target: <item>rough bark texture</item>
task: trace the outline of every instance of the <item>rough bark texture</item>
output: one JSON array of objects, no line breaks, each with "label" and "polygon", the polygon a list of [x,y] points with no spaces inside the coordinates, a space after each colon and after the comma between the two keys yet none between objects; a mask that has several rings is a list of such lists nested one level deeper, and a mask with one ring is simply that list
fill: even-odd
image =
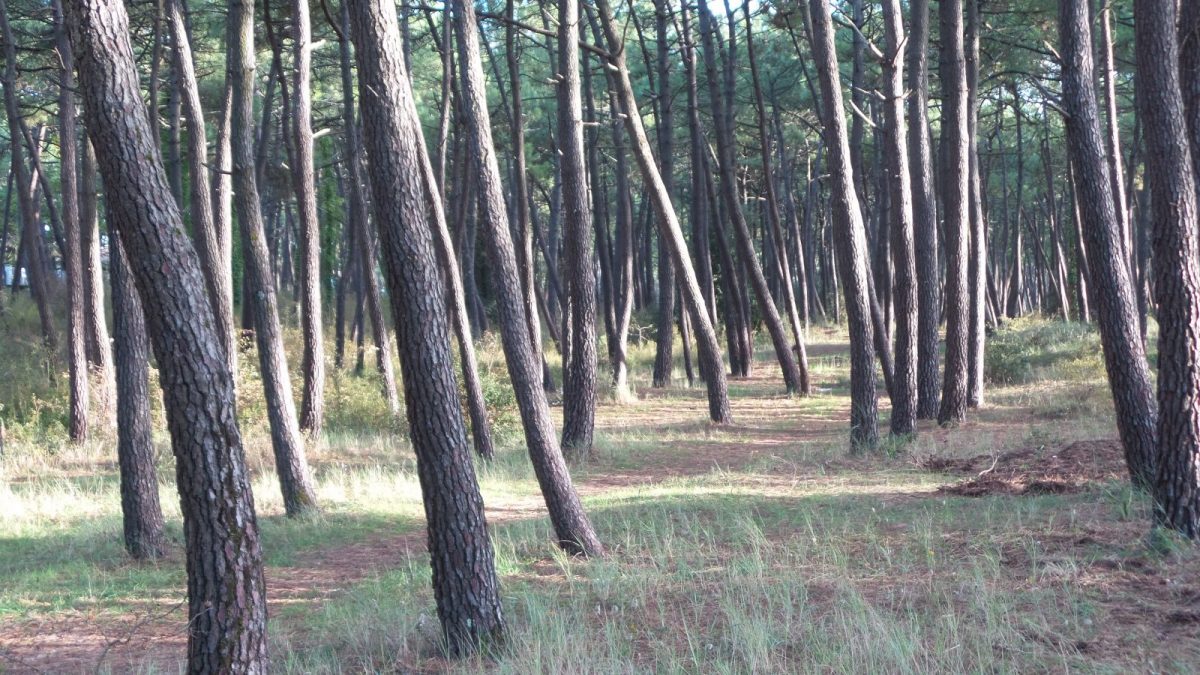
[{"label": "rough bark texture", "polygon": [[969,310],[968,301],[968,252],[970,236],[969,213],[969,141],[963,11],[962,0],[942,0],[939,6],[941,48],[940,72],[943,94],[943,181],[944,194],[942,198],[946,247],[946,356],[941,403],[938,414],[939,424],[952,424],[964,421],[967,406]]},{"label": "rough bark texture", "polygon": [[[666,243],[674,265],[679,274],[684,305],[690,314],[696,332],[701,370],[705,373],[710,419],[714,422],[724,424],[732,422],[725,370],[716,333],[706,307],[687,248],[679,221],[653,157],[640,115],[626,114],[623,119],[636,161],[643,176],[647,196],[655,213],[661,241]],[[624,46],[615,26],[607,0],[597,0],[597,6],[609,53],[609,62],[616,72],[619,96],[623,109],[629,111],[638,110],[624,55]]]},{"label": "rough bark texture", "polygon": [[148,346],[142,307],[121,246],[115,238],[110,243],[110,275],[113,297],[117,397],[117,450],[125,548],[133,559],[151,559],[166,554],[163,516],[160,505],[153,442],[149,394]]},{"label": "rough bark texture", "polygon": [[[559,0],[557,66],[557,101],[559,162],[563,193],[565,278],[570,309],[569,318],[570,349],[566,356],[563,378],[563,421],[562,444],[564,451],[583,458],[591,450],[595,420],[597,354],[595,277],[593,271],[593,230],[584,150],[582,106],[579,73],[579,0]],[[668,318],[667,328],[669,334],[671,324]],[[463,66],[469,65],[464,57]]]},{"label": "rough bark texture", "polygon": [[1195,346],[1200,339],[1200,238],[1198,231],[1196,188],[1188,135],[1179,71],[1179,52],[1176,34],[1177,7],[1174,0],[1135,0],[1135,34],[1139,101],[1146,153],[1147,180],[1151,196],[1151,233],[1154,261],[1154,293],[1159,317],[1158,444],[1154,490],[1156,522],[1194,539],[1200,536],[1200,365],[1196,363]]},{"label": "rough bark texture", "polygon": [[[673,123],[672,93],[670,89],[670,58],[667,40],[667,0],[654,0],[656,34],[657,100],[656,137],[660,172],[668,195],[674,196]],[[656,318],[656,348],[652,374],[652,386],[660,388],[670,385],[674,362],[673,355],[675,299],[675,275],[669,256],[665,254],[665,247],[660,240],[658,255],[658,304]]]},{"label": "rough bark texture", "polygon": [[69,415],[68,430],[70,439],[77,443],[85,440],[88,434],[89,384],[84,315],[85,299],[83,277],[81,223],[79,209],[76,118],[74,70],[74,57],[68,37],[61,0],[55,0],[54,10],[57,27],[56,49],[61,67],[58,111],[61,201],[65,235],[64,265],[67,279],[68,299],[68,325]]},{"label": "rough bark texture", "polygon": [[250,300],[276,468],[287,513],[295,516],[317,505],[305,456],[304,443],[299,431],[284,348],[265,230],[261,213],[254,160],[253,116],[253,98],[256,63],[254,44],[253,0],[232,0],[229,13],[227,40],[227,75],[232,87],[233,104],[231,122],[231,137],[235,207],[242,237],[246,282],[251,290]]},{"label": "rough bark texture", "polygon": [[[487,231],[505,355],[521,415],[528,449],[560,546],[574,554],[602,557],[604,550],[584,510],[573,484],[555,434],[545,393],[541,385],[541,364],[535,361],[529,339],[514,247],[506,213],[498,163],[491,135],[474,7],[467,0],[455,0],[452,5],[460,59],[463,101],[472,152],[479,160],[478,182],[481,223]],[[577,14],[574,21],[562,21],[577,27]],[[577,351],[585,349],[585,345],[575,345]],[[591,279],[590,254],[587,267]],[[593,343],[592,360],[596,357]]]},{"label": "rough bark texture", "polygon": [[904,115],[903,54],[903,19],[899,0],[883,0],[883,13],[886,47],[884,66],[884,150],[889,198],[891,249],[895,278],[893,297],[895,309],[895,352],[892,394],[891,433],[896,434],[911,434],[915,429],[918,398],[918,359],[917,348],[918,315],[913,223],[912,190]]},{"label": "rough bark texture", "polygon": [[109,221],[127,252],[133,276],[141,296],[157,362],[174,452],[187,550],[189,614],[188,669],[194,673],[260,673],[268,670],[265,633],[267,616],[261,551],[250,483],[236,421],[233,382],[219,342],[197,257],[183,230],[182,218],[170,190],[142,99],[130,41],[128,21],[123,4],[114,0],[83,0],[65,3],[88,127],[100,162],[110,216]]},{"label": "rough bark texture", "polygon": [[910,0],[910,32],[907,47],[908,68],[907,81],[910,92],[908,98],[910,174],[912,178],[913,210],[918,301],[918,418],[931,419],[937,416],[939,405],[939,384],[938,380],[939,352],[940,296],[938,258],[938,240],[931,143],[929,131],[928,104],[929,93],[927,52],[929,47],[929,0]]},{"label": "rough bark texture", "polygon": [[1063,101],[1068,150],[1072,163],[1087,260],[1092,273],[1089,279],[1092,305],[1099,327],[1119,431],[1132,481],[1142,487],[1149,487],[1152,482],[1156,436],[1156,405],[1138,324],[1136,302],[1122,244],[1122,236],[1106,162],[1104,142],[1101,135],[1088,7],[1088,0],[1065,0],[1060,4],[1059,25],[1063,63]]},{"label": "rough bark texture", "polygon": [[423,142],[419,129],[408,108],[413,105],[394,4],[375,0],[353,0],[349,2],[358,69],[365,150],[369,156],[375,220],[379,233],[401,359],[406,407],[424,500],[435,599],[445,638],[452,655],[466,655],[503,636],[504,627],[498,581],[478,484],[475,478],[453,372],[446,309],[429,227],[425,220],[426,195],[416,145]]},{"label": "rough bark texture", "polygon": [[[318,219],[313,160],[311,81],[312,50],[309,0],[293,0],[292,5],[292,35],[294,50],[294,86],[292,91],[293,155],[292,178],[299,219],[300,259],[300,315],[303,343],[302,371],[303,391],[299,422],[302,430],[314,434],[321,430],[324,417],[325,364],[320,277],[320,224]],[[373,274],[373,262],[364,265],[364,275]]]},{"label": "rough bark texture", "polygon": [[825,0],[810,0],[812,19],[812,48],[820,85],[828,162],[834,229],[833,233],[838,269],[844,290],[851,353],[851,445],[854,450],[872,450],[878,443],[876,387],[874,366],[873,329],[869,303],[868,250],[864,224],[855,190],[848,132],[846,126],[830,7]]}]

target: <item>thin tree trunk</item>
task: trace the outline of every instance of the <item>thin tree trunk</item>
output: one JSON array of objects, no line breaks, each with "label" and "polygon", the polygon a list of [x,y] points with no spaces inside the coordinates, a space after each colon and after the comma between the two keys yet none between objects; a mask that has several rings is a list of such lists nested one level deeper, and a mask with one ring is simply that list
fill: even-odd
[{"label": "thin tree trunk", "polygon": [[228,69],[233,98],[231,134],[235,206],[241,230],[246,269],[246,282],[252,290],[251,301],[259,359],[277,472],[287,514],[297,515],[316,507],[316,499],[297,422],[277,306],[275,287],[272,279],[267,241],[260,206],[253,152],[252,123],[255,64],[253,18],[253,0],[231,0],[227,35]]},{"label": "thin tree trunk", "polygon": [[116,423],[115,412],[115,391],[112,350],[105,313],[103,273],[101,260],[99,226],[97,207],[96,160],[91,142],[86,133],[80,138],[83,151],[79,180],[82,269],[84,286],[84,321],[88,352],[88,362],[100,386],[91,392],[101,412],[101,422],[111,428]]},{"label": "thin tree trunk", "polygon": [[978,87],[980,60],[980,25],[979,6],[982,0],[966,0],[965,47],[967,93],[968,163],[968,199],[970,238],[968,246],[968,282],[967,301],[969,306],[968,347],[967,360],[968,384],[967,407],[979,408],[984,402],[984,373],[986,342],[987,304],[986,295],[987,273],[986,218],[983,206],[985,198],[982,183],[978,144],[978,118],[979,114]]}]

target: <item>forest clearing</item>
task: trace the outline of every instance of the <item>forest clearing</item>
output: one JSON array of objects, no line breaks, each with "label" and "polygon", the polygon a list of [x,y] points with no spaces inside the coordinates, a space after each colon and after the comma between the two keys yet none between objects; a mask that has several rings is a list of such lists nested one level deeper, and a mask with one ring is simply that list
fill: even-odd
[{"label": "forest clearing", "polygon": [[197,675],[368,672],[657,673],[1200,672],[1200,63],[1199,0],[0,0],[0,167],[0,548],[0,673],[190,672]]},{"label": "forest clearing", "polygon": [[[856,458],[845,453],[843,422],[848,403],[845,335],[837,329],[814,329],[809,353],[818,394],[805,399],[787,397],[768,367],[730,386],[736,424],[726,428],[707,423],[702,391],[684,386],[651,390],[652,342],[633,347],[631,376],[640,400],[619,405],[602,393],[594,455],[573,471],[579,491],[611,553],[605,560],[575,560],[554,547],[541,498],[510,417],[495,461],[477,466],[513,639],[493,654],[456,664],[441,654],[425,556],[421,499],[403,431],[373,433],[362,421],[385,413],[372,388],[349,373],[334,378],[335,410],[360,412],[331,419],[327,439],[309,454],[323,511],[300,521],[284,516],[259,408],[246,413],[247,449],[263,536],[273,669],[279,672],[937,672],[1049,670],[1190,672],[1200,656],[1200,557],[1189,546],[1147,538],[1148,501],[1129,487],[1107,395],[1096,334],[1085,327],[1025,319],[1001,331],[989,353],[990,401],[972,421],[954,429],[925,428],[912,445]],[[185,579],[173,485],[160,483],[171,548],[159,562],[131,562],[121,548],[117,471],[102,439],[77,448],[60,443],[31,452],[10,438],[3,465],[5,522],[0,523],[0,662],[8,672],[176,672],[186,645]],[[485,383],[504,374],[495,346],[479,350]],[[160,476],[170,476],[170,457],[159,452]],[[769,347],[759,342],[758,359],[769,360]]]}]

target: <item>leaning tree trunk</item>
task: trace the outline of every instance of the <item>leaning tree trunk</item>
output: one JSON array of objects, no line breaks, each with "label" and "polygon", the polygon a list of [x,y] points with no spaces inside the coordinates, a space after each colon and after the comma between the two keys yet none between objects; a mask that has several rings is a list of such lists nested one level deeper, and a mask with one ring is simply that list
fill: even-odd
[{"label": "leaning tree trunk", "polygon": [[929,91],[927,53],[929,42],[929,0],[910,0],[910,33],[907,48],[908,67],[907,82],[911,93],[908,98],[908,144],[913,193],[913,211],[918,302],[918,418],[931,419],[937,416],[939,405],[938,367],[939,355],[940,295],[938,257],[938,239],[931,144],[928,115]]},{"label": "leaning tree trunk", "polygon": [[834,239],[838,266],[844,289],[850,338],[851,368],[851,446],[855,451],[872,449],[878,444],[876,390],[874,364],[873,329],[869,303],[868,250],[865,230],[854,185],[850,146],[841,94],[841,87],[830,7],[825,0],[810,0],[813,22],[811,39],[815,65],[819,76],[828,160],[829,177],[833,201]]},{"label": "leaning tree trunk", "polygon": [[[301,429],[312,434],[318,433],[323,425],[325,365],[320,276],[320,224],[318,220],[314,178],[311,87],[312,53],[311,30],[308,0],[293,0],[292,5],[292,33],[295,73],[292,102],[292,116],[294,145],[292,175],[300,228],[300,314],[303,344],[302,371],[303,391],[299,422]],[[372,274],[371,268],[364,265],[363,275]]]},{"label": "leaning tree trunk", "polygon": [[899,0],[883,0],[883,13],[887,52],[884,64],[884,150],[888,179],[891,247],[895,277],[894,301],[895,309],[895,353],[892,396],[891,432],[898,435],[914,433],[917,415],[918,385],[917,341],[918,337],[918,315],[913,223],[912,192],[908,150],[905,144],[903,66],[900,51],[903,46],[903,19]]},{"label": "leaning tree trunk", "polygon": [[[506,213],[498,163],[492,139],[474,6],[466,0],[456,0],[452,4],[462,80],[463,109],[473,153],[479,160],[478,182],[481,223],[487,230],[505,355],[521,415],[532,463],[553,522],[559,545],[570,553],[602,557],[604,550],[576,492],[555,434],[541,377],[541,364],[535,361],[529,337],[514,247]],[[560,23],[578,35],[578,15],[577,10],[565,12]],[[593,335],[591,349],[594,381],[595,348]],[[581,183],[580,188],[586,210],[586,187]],[[590,254],[586,259],[589,281],[591,267]],[[575,352],[585,350],[587,345],[575,344]],[[582,153],[582,140],[580,136],[578,150]]]},{"label": "leaning tree trunk", "polygon": [[218,333],[223,345],[229,348],[233,343],[232,313],[223,310],[223,299],[230,295],[232,280],[221,260],[221,246],[214,222],[213,208],[208,185],[207,142],[205,122],[181,0],[168,0],[167,10],[173,46],[174,68],[182,96],[182,109],[188,130],[188,142],[191,228],[217,322]]},{"label": "leaning tree trunk", "polygon": [[266,630],[267,615],[261,549],[248,472],[236,420],[233,381],[221,347],[196,254],[184,232],[183,221],[169,187],[141,94],[124,4],[115,0],[81,0],[65,3],[87,124],[100,162],[110,216],[109,221],[125,251],[142,301],[155,354],[174,453],[188,559],[188,671],[198,673],[232,672],[261,673],[268,669]]},{"label": "leaning tree trunk", "polygon": [[117,400],[117,450],[125,548],[131,557],[138,560],[158,558],[166,553],[163,516],[160,506],[149,396],[148,348],[142,309],[121,244],[114,237],[110,242],[110,275],[113,299]]},{"label": "leaning tree trunk", "polygon": [[[559,164],[563,188],[563,203],[567,297],[570,304],[569,322],[570,348],[564,365],[563,386],[563,450],[576,456],[585,457],[592,447],[595,420],[597,352],[596,341],[596,293],[592,259],[593,230],[584,152],[582,108],[579,75],[579,0],[559,0],[557,67],[557,100]],[[465,70],[469,66],[467,54],[461,59]],[[668,318],[667,329],[669,334],[671,323]]]},{"label": "leaning tree trunk", "polygon": [[1151,227],[1154,262],[1154,293],[1159,316],[1158,441],[1154,495],[1156,522],[1193,539],[1200,537],[1200,368],[1195,359],[1195,343],[1200,327],[1200,236],[1198,232],[1196,189],[1188,133],[1179,69],[1179,51],[1175,29],[1177,9],[1175,0],[1135,0],[1135,37],[1140,109],[1146,153],[1147,180],[1151,196]]},{"label": "leaning tree trunk", "polygon": [[69,432],[70,439],[77,443],[86,440],[88,431],[89,385],[84,318],[84,296],[81,225],[78,199],[77,146],[74,70],[74,58],[67,32],[61,0],[56,0],[54,4],[56,27],[56,49],[61,66],[58,109],[61,200],[65,234],[64,265],[67,277],[68,299]]},{"label": "leaning tree trunk", "polygon": [[253,0],[232,0],[229,15],[227,41],[227,69],[232,88],[233,103],[231,133],[235,207],[241,230],[246,278],[244,282],[253,290],[250,299],[276,466],[286,510],[289,515],[297,515],[316,507],[316,497],[311,480],[296,416],[278,312],[267,241],[260,206],[254,158],[253,124],[252,120],[255,71]]},{"label": "leaning tree trunk", "polygon": [[[710,419],[714,422],[724,424],[732,422],[724,364],[721,358],[720,346],[692,265],[679,221],[653,157],[650,145],[639,115],[627,114],[623,119],[636,161],[643,176],[647,195],[655,212],[661,240],[666,243],[675,268],[679,274],[684,304],[691,317],[697,336],[700,366],[706,377]],[[628,112],[638,110],[625,60],[624,46],[615,26],[611,9],[606,0],[597,0],[597,7],[609,52],[608,62],[616,74],[621,107]]]},{"label": "leaning tree trunk", "polygon": [[732,91],[728,84],[726,94],[722,96],[717,75],[716,58],[713,35],[713,19],[708,6],[702,5],[699,10],[704,56],[709,77],[709,92],[716,130],[720,191],[733,227],[738,252],[749,273],[750,283],[772,341],[788,392],[795,393],[804,391],[805,378],[798,366],[755,250],[749,230],[738,199],[735,175],[736,165],[733,124],[728,108],[732,105]]},{"label": "leaning tree trunk", "polygon": [[1090,275],[1087,280],[1090,285],[1091,303],[1100,330],[1106,366],[1113,397],[1118,429],[1125,451],[1126,461],[1133,483],[1148,489],[1153,481],[1157,412],[1138,322],[1136,302],[1125,254],[1100,127],[1088,6],[1088,0],[1065,0],[1060,4],[1059,25],[1063,63],[1063,101],[1067,147],[1074,173],[1075,201],[1085,226],[1081,233]]},{"label": "leaning tree trunk", "polygon": [[968,400],[968,377],[967,368],[969,324],[968,290],[969,204],[969,150],[968,109],[962,0],[942,0],[939,7],[941,49],[940,72],[943,90],[943,132],[945,140],[942,184],[945,191],[943,198],[947,265],[946,280],[946,357],[941,404],[938,415],[940,425],[964,421]]},{"label": "leaning tree trunk", "polygon": [[406,408],[424,501],[435,601],[449,653],[464,656],[479,651],[489,641],[502,638],[504,629],[498,581],[479,488],[474,473],[454,376],[445,301],[430,231],[425,219],[427,199],[416,145],[423,142],[416,118],[410,114],[412,91],[405,66],[395,6],[375,0],[353,0],[349,3],[358,70],[365,149],[369,151],[374,210],[390,292],[404,383]]}]

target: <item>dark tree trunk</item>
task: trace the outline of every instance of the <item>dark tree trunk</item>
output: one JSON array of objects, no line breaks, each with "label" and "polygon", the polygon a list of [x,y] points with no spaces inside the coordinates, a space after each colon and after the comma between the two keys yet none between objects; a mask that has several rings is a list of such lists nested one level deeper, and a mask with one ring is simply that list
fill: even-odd
[{"label": "dark tree trunk", "polygon": [[592,259],[592,228],[584,150],[579,70],[579,0],[559,0],[559,13],[557,81],[559,163],[562,177],[567,297],[570,304],[570,350],[564,363],[563,386],[563,429],[562,444],[565,451],[584,458],[592,447],[595,420],[597,351],[596,342],[596,293]]},{"label": "dark tree trunk", "polygon": [[1157,411],[1137,319],[1135,300],[1125,257],[1100,127],[1088,6],[1088,0],[1065,0],[1060,4],[1059,23],[1063,61],[1063,101],[1067,146],[1074,171],[1077,202],[1085,226],[1082,233],[1091,275],[1089,279],[1094,308],[1101,335],[1106,367],[1113,396],[1117,423],[1131,477],[1135,485],[1148,487],[1153,479]]},{"label": "dark tree trunk", "polygon": [[245,282],[252,289],[251,300],[260,367],[270,426],[276,467],[286,510],[289,515],[297,515],[316,506],[316,496],[312,486],[295,410],[270,266],[267,238],[260,209],[254,158],[252,117],[255,70],[253,15],[253,0],[231,0],[227,38],[227,65],[233,99],[231,134],[235,206],[240,227],[246,268]]},{"label": "dark tree trunk", "polygon": [[891,251],[895,273],[895,354],[892,396],[891,433],[899,435],[914,433],[917,414],[917,315],[916,261],[914,251],[912,191],[908,152],[905,143],[903,65],[901,51],[903,43],[903,19],[899,0],[883,0],[883,12],[887,54],[884,63],[884,153],[888,178]]},{"label": "dark tree trunk", "polygon": [[964,421],[968,400],[968,345],[969,331],[968,254],[970,235],[969,210],[970,146],[962,0],[942,0],[939,7],[941,48],[940,70],[943,92],[943,132],[945,140],[943,174],[943,206],[946,248],[946,359],[941,403],[937,419],[941,425]]},{"label": "dark tree trunk", "polygon": [[854,186],[851,153],[846,125],[830,7],[825,0],[809,0],[813,22],[811,41],[822,97],[822,118],[828,155],[829,178],[834,206],[834,246],[837,253],[837,263],[844,287],[849,328],[851,361],[851,447],[856,451],[873,449],[878,443],[876,390],[874,366],[873,329],[870,313],[869,294],[868,250],[865,230]]},{"label": "dark tree trunk", "polygon": [[1146,170],[1152,205],[1150,230],[1153,248],[1154,293],[1159,317],[1158,447],[1154,493],[1156,522],[1193,539],[1200,537],[1200,368],[1195,359],[1195,342],[1200,326],[1200,235],[1197,231],[1197,197],[1190,147],[1186,117],[1179,72],[1179,50],[1175,29],[1178,9],[1174,0],[1135,0],[1135,34],[1139,102],[1146,153]]},{"label": "dark tree trunk", "polygon": [[117,446],[125,548],[133,559],[150,559],[162,556],[166,551],[163,516],[160,507],[148,386],[148,349],[143,313],[133,280],[129,275],[122,247],[115,238],[110,241],[110,275],[113,298],[117,399]]},{"label": "dark tree trunk", "polygon": [[[671,64],[667,31],[668,7],[667,0],[654,0],[657,52],[656,128],[655,132],[660,173],[669,197],[674,196],[673,119],[672,93],[670,89],[670,70]],[[660,234],[657,266],[658,270],[658,303],[656,319],[656,349],[652,377],[652,385],[659,388],[668,386],[672,380],[675,300],[675,274]]]},{"label": "dark tree trunk", "polygon": [[76,118],[74,70],[74,57],[68,36],[61,0],[55,0],[54,7],[56,30],[56,51],[61,65],[58,109],[61,200],[65,234],[64,265],[67,279],[68,323],[69,409],[68,431],[70,440],[77,443],[86,440],[88,432],[89,384],[84,317],[85,298],[84,294],[81,225],[79,208]]},{"label": "dark tree trunk", "polygon": [[939,351],[940,297],[938,255],[938,242],[931,145],[928,115],[929,85],[927,55],[929,44],[929,0],[910,0],[910,33],[907,48],[908,69],[907,82],[911,93],[908,98],[910,173],[912,177],[914,229],[918,298],[918,418],[931,419],[937,416],[939,405],[939,385],[938,381]]},{"label": "dark tree trunk", "polygon": [[[724,367],[716,334],[706,308],[687,249],[679,221],[653,158],[649,143],[639,114],[627,114],[623,118],[636,160],[644,179],[647,196],[651,201],[660,231],[660,241],[665,242],[675,268],[679,272],[684,304],[691,317],[697,336],[700,367],[707,377],[706,381],[710,420],[724,424],[732,421]],[[618,84],[618,93],[623,109],[632,112],[638,110],[624,56],[624,47],[614,24],[611,9],[606,0],[597,0],[597,6],[609,53],[609,62],[615,70]]]},{"label": "dark tree trunk", "polygon": [[[124,5],[112,0],[90,0],[65,3],[87,122],[104,180],[111,224],[126,252],[143,304],[157,362],[174,452],[188,557],[189,636],[188,667],[194,673],[238,672],[259,673],[268,669],[265,633],[267,620],[261,550],[249,478],[236,421],[233,381],[225,361],[196,255],[184,232],[179,209],[171,196],[155,138],[142,102]],[[137,310],[122,312],[127,320]]]},{"label": "dark tree trunk", "polygon": [[[479,161],[478,179],[482,223],[487,229],[496,288],[504,350],[521,415],[531,459],[560,545],[570,553],[602,557],[604,551],[576,492],[556,438],[545,393],[541,385],[541,365],[534,360],[518,275],[515,251],[505,209],[499,168],[491,133],[474,7],[465,0],[455,0],[453,7],[462,82],[463,110],[467,124],[472,153]],[[578,34],[578,12],[565,12],[561,25]],[[595,344],[593,335],[591,342],[592,377],[594,381]],[[581,106],[576,89],[574,115],[578,121]],[[586,183],[579,186],[586,213]],[[589,254],[586,258],[590,289],[591,265]],[[577,149],[582,153],[581,127]],[[587,345],[575,344],[576,351],[583,351]],[[590,227],[585,227],[585,235],[590,235]],[[569,42],[577,46],[577,38]],[[411,115],[416,119],[415,107]],[[591,313],[594,322],[594,304]]]},{"label": "dark tree trunk", "polygon": [[403,375],[406,407],[424,500],[434,593],[444,636],[452,655],[466,656],[503,637],[504,626],[493,554],[454,380],[443,284],[438,272],[431,232],[425,220],[427,199],[416,145],[424,143],[415,116],[394,5],[376,0],[349,1],[361,97],[364,143],[369,155],[374,210],[389,287]]},{"label": "dark tree trunk", "polygon": [[[312,434],[318,433],[323,425],[325,364],[320,275],[320,224],[318,219],[314,177],[311,88],[312,53],[311,30],[308,0],[294,0],[291,4],[294,80],[292,108],[294,147],[291,170],[299,220],[300,258],[300,314],[303,344],[302,370],[303,392],[299,420],[301,429]],[[371,269],[364,266],[364,274],[371,274]]]}]

